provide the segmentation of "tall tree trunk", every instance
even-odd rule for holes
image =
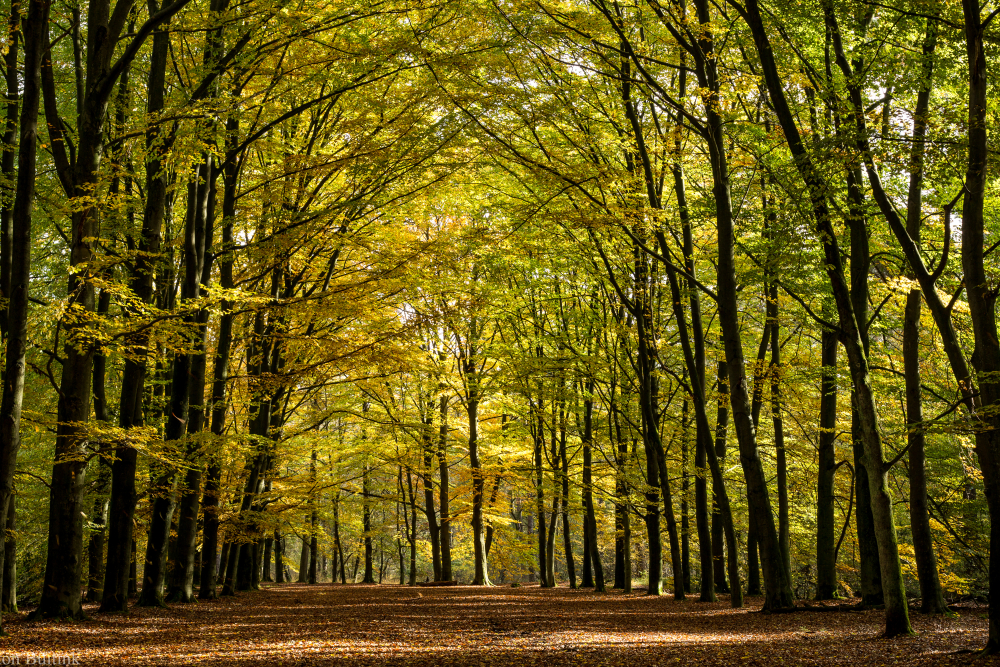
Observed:
[[[466,387],[466,404],[469,428],[468,447],[473,488],[472,507],[472,528],[474,567],[473,585],[490,586],[491,582],[489,578],[483,512],[485,481],[479,451],[479,406],[481,391],[478,364],[478,342],[480,335],[478,317],[472,316],[468,340],[468,347],[464,352],[462,361]],[[474,266],[472,278],[474,284],[477,278],[477,270]]]
[[[544,406],[540,385],[539,390],[539,398],[535,408],[536,417],[533,427],[534,431],[533,448],[534,479],[538,550],[537,550],[540,586],[544,588],[555,584],[550,582],[546,578],[547,568],[546,548],[548,541],[546,535],[546,524],[544,500],[543,471],[544,425]]]
[[[7,107],[0,168],[7,179],[15,184],[13,198],[6,192],[0,207],[0,293],[8,300],[5,312],[0,315],[0,324],[6,340],[2,396],[0,400],[0,535],[4,540],[0,563],[2,578],[2,595],[0,599],[0,612],[16,611],[16,545],[14,536],[15,506],[13,477],[20,447],[20,425],[26,363],[28,295],[30,276],[31,227],[36,171],[38,109],[40,100],[40,67],[47,38],[50,1],[30,1],[23,33],[25,38],[23,113],[18,140],[18,102],[20,91],[18,76],[18,39],[21,32],[19,3],[11,2],[8,26],[8,46],[5,59]],[[14,151],[18,153],[18,166],[15,177]]]
[[[565,400],[560,402],[560,419],[559,452],[560,467],[559,476],[561,487],[560,497],[564,554],[570,588],[575,590],[577,586],[574,558],[572,546],[572,536],[569,512],[569,496],[570,492],[569,477],[569,465],[566,441],[567,437],[566,428]],[[566,388],[561,380],[561,387]]]
[[[884,603],[881,576],[880,560],[872,504],[872,493],[866,464],[864,435],[857,393],[852,390],[852,435],[855,470],[855,499],[862,605],[876,606]],[[848,189],[850,202],[849,221],[851,249],[851,283],[850,296],[858,325],[861,344],[867,357],[869,345],[867,322],[869,292],[868,275],[870,264],[870,255],[867,226],[863,214],[860,187],[860,170],[848,169]]]
[[[920,326],[922,299],[920,288],[914,288],[908,293],[904,312],[903,335],[903,346],[908,444],[911,530],[921,596],[921,613],[944,614],[947,609],[941,590],[929,519],[925,462],[925,436],[922,411],[920,357]],[[913,116],[914,120],[913,142],[910,153],[910,174],[907,207],[906,231],[917,245],[921,244],[923,165],[934,56],[937,39],[937,20],[929,18],[922,49],[922,79]]]
[[[362,489],[363,502],[362,519],[365,564],[363,584],[372,584],[376,583],[374,577],[374,555],[373,548],[370,491],[370,471],[367,462],[363,466]]]
[[[62,124],[57,108],[54,78],[49,65],[43,81],[47,120],[57,175],[68,197],[75,202],[71,216],[70,259],[71,274],[68,282],[69,312],[92,313],[95,309],[95,239],[99,237],[100,209],[95,193],[105,146],[107,107],[115,83],[139,50],[129,48],[115,60],[116,48],[126,22],[112,19],[110,0],[94,0],[88,5],[86,71],[82,78],[84,95],[79,95],[76,134],[76,150],[71,161],[65,150]],[[63,322],[64,357],[57,410],[58,422],[49,507],[49,534],[44,583],[36,617],[80,617],[80,578],[81,574],[86,452],[88,442],[91,384],[95,348],[87,317],[76,316]],[[165,21],[185,4],[183,0],[150,17],[131,39],[136,48],[158,24]]]
[[[684,256],[684,269],[687,273],[688,304],[691,314],[691,334],[694,347],[694,369],[684,369],[689,377],[692,371],[697,374],[703,388],[705,384],[705,335],[701,317],[701,293],[697,283],[697,271],[694,258],[694,236],[691,229],[691,218],[687,200],[687,186],[684,180],[683,148],[684,100],[687,96],[687,53],[681,50],[680,59],[682,68],[677,79],[677,91],[681,106],[677,111],[677,123],[674,135],[674,151],[677,157],[670,169],[674,179],[674,194],[677,199],[677,214],[681,224],[681,234]],[[714,574],[711,568],[706,569],[708,552],[703,546],[709,544],[703,530],[708,524],[708,492],[704,471],[707,460],[702,452],[700,468],[695,471],[695,524],[698,531],[699,552],[702,570],[701,597],[702,602],[715,601]],[[691,575],[690,530],[688,514],[688,501],[690,482],[688,467],[690,417],[688,402],[684,401],[684,436],[681,454],[682,464],[681,533],[683,537],[682,553],[684,586],[685,592],[691,592]],[[698,458],[697,433],[695,439],[695,457]],[[705,396],[691,399],[705,401]],[[709,574],[709,580],[704,579],[706,570]],[[700,493],[698,489],[699,480],[701,484]]]
[[[237,305],[231,300],[223,299],[222,308],[214,358],[213,379],[211,390],[211,423],[210,428],[215,444],[209,450],[204,494],[202,503],[203,521],[203,567],[198,599],[217,599],[217,582],[215,562],[219,536],[219,511],[222,468],[219,456],[226,427],[226,416],[229,405],[227,390],[229,378],[229,363],[232,351],[234,314],[230,311]],[[238,170],[234,143],[238,137],[239,127],[238,117],[234,113],[226,120],[227,152],[221,169],[223,182],[222,216],[223,224],[219,263],[220,288],[233,289],[235,284],[233,275],[234,255],[233,221],[236,215],[236,201]]]
[[[718,233],[718,285],[719,313],[729,377],[730,403],[746,483],[751,519],[755,524],[763,567],[765,595],[764,610],[775,610],[793,606],[790,575],[782,564],[777,533],[775,529],[767,483],[757,445],[756,433],[752,422],[750,401],[745,380],[746,366],[739,326],[739,311],[734,254],[734,234],[727,158],[724,151],[725,139],[722,120],[716,110],[715,97],[706,101],[706,112],[711,138],[709,142]],[[698,0],[699,20],[707,24],[707,1]],[[714,81],[714,59],[705,63],[709,72],[708,78]],[[732,590],[735,596],[740,589],[734,580]],[[704,44],[702,50],[710,53]]]
[[[178,408],[186,401],[188,443],[185,455],[187,470],[181,482],[177,536],[176,558],[170,574],[169,599],[182,602],[195,601],[194,580],[199,515],[202,500],[203,448],[198,438],[204,428],[207,409],[205,402],[205,381],[207,361],[205,345],[209,312],[203,309],[189,319],[197,323],[194,353],[181,366],[187,366],[190,376],[187,380],[188,397],[172,402]],[[206,152],[196,173],[197,185],[193,189],[194,199],[189,201],[188,222],[192,225],[185,231],[185,282],[189,292],[187,299],[198,299],[210,282],[212,264],[215,256],[212,251],[217,181],[219,166],[213,155]],[[205,71],[212,72],[223,55],[223,29],[220,25],[207,32],[203,60]],[[211,0],[210,9],[217,16],[224,15],[230,0]],[[216,130],[217,122],[211,119],[199,121],[199,131],[209,136]],[[227,160],[232,161],[232,144],[236,139],[230,123],[226,125]],[[207,89],[204,97],[211,99],[219,98],[219,87],[217,78]],[[173,390],[176,396],[178,389],[175,383]],[[186,414],[177,411],[174,415]]]
[[[785,569],[791,572],[790,545],[790,529],[787,463],[783,427],[781,389],[781,364],[778,313],[778,298],[777,285],[772,282],[768,299],[769,323],[771,337],[771,400],[773,429],[776,454],[778,505],[779,544]]]
[[[136,502],[137,451],[126,438],[118,442],[112,472],[108,536],[108,549],[103,596],[100,611],[126,612],[134,545],[133,532]],[[169,149],[160,138],[161,125],[153,122],[146,131],[145,143],[150,155],[145,165],[145,200],[141,233],[138,241],[136,258],[131,273],[130,287],[140,304],[147,305],[153,302],[154,280],[168,198],[164,158]],[[119,425],[125,432],[143,425],[142,401],[146,367],[148,331],[144,329],[125,338],[135,357],[126,359],[122,376],[119,410]],[[153,34],[146,91],[148,115],[160,113],[164,106],[165,75],[169,45],[169,33],[165,24]],[[155,1],[150,4],[151,11],[157,9]]]
[[[747,596],[757,596],[762,595],[759,559],[759,549],[754,524],[753,522],[748,522],[747,539],[747,562],[748,578],[746,592]]]
[[[606,591],[605,576],[598,546],[596,514],[593,497],[593,460],[592,449],[594,436],[593,431],[593,396],[595,383],[593,377],[589,377],[586,384],[584,402],[583,461],[583,501],[585,513],[585,553],[589,554],[589,560],[593,569],[593,585],[596,592],[602,593]]]
[[[412,471],[408,467],[407,472],[407,494],[409,502],[410,518],[407,537],[409,548],[409,577],[407,584],[411,586],[416,586],[417,550],[417,504]],[[334,554],[334,564],[332,580],[336,580],[336,554]]]
[[[827,273],[838,309],[840,334],[847,353],[864,446],[881,567],[886,608],[886,637],[911,633],[890,498],[887,486],[887,475],[869,371],[860,327],[867,323],[857,320],[827,202],[828,190],[802,141],[795,118],[789,107],[756,0],[747,0],[744,16],[752,31],[765,82],[772,105],[799,172],[809,193],[818,235],[822,242]],[[834,25],[831,30],[839,64],[847,74],[850,67],[843,55],[838,28]],[[850,76],[848,85],[851,89],[852,101],[857,110],[860,92]],[[828,2],[824,8],[827,21],[831,23],[832,9]]]
[[[276,584],[280,584],[285,583],[284,546],[283,540],[284,538],[280,530],[276,528],[274,532],[273,543],[274,571],[274,580]]]
[[[108,504],[108,495],[111,479],[111,463],[101,456],[97,460],[98,469],[93,510],[91,517],[92,530],[88,548],[88,582],[86,598],[87,602],[99,602],[102,598],[104,583],[104,557]],[[95,354],[93,382],[94,408],[95,419],[105,427],[108,422],[107,402],[105,386],[106,372],[106,356],[101,352]],[[102,289],[97,310],[99,314],[106,315],[110,306],[110,292]],[[107,443],[101,442],[99,446],[101,454],[106,454],[109,449]]]
[[[308,537],[304,536],[301,539],[301,546],[299,562],[299,570],[297,579],[297,583],[308,583],[308,573],[310,566],[310,541]]]
[[[732,547],[728,549],[728,574],[732,583],[730,603],[734,609],[743,605],[743,593],[740,582],[737,543],[730,504],[724,481],[716,443],[712,442],[704,398],[705,389],[701,382],[702,374],[698,372],[696,359],[687,330],[687,324],[680,298],[680,290],[676,272],[668,267],[667,276],[669,280],[674,312],[694,399],[700,453],[704,453],[713,481],[713,488],[719,507],[726,541]],[[725,380],[729,368],[725,359],[720,359],[718,370],[721,390],[725,391]],[[718,417],[716,438],[725,441],[726,420],[721,413]],[[709,564],[705,569],[710,573],[712,569]],[[750,411],[747,404],[747,418]]]
[[[449,400],[447,394],[441,393],[439,401],[439,434],[437,452],[439,467],[439,494],[440,526],[439,533],[441,548],[441,579],[447,581],[452,580],[452,569],[450,499],[449,465],[447,456],[448,438],[448,412]]]
[[[186,384],[187,397],[172,400],[177,409],[186,401],[187,413],[186,431],[188,438],[185,457],[188,466],[182,482],[179,507],[176,560],[172,565],[169,599],[181,602],[193,602],[195,598],[193,581],[203,474],[202,444],[198,438],[204,428],[206,414],[205,397],[206,356],[205,345],[209,312],[203,308],[190,318],[195,326],[195,351],[186,364],[175,364],[175,368],[187,365],[188,376]],[[192,300],[200,298],[202,290],[209,284],[213,259],[212,249],[218,168],[213,157],[206,156],[198,172],[199,178],[194,193],[194,207],[188,217],[193,227],[185,234],[185,282],[192,281],[188,286]],[[178,382],[176,374],[172,388],[176,395]],[[187,273],[187,266],[194,263],[194,273]]]
[[[969,73],[968,114],[969,148],[962,216],[962,261],[976,348],[970,359],[978,377],[981,399],[990,428],[983,428],[976,434],[976,450],[983,476],[991,519],[990,536],[990,550],[992,554],[1000,553],[1000,409],[1000,342],[998,338],[996,315],[997,292],[988,280],[985,264],[984,207],[987,184],[989,155],[987,109],[988,74],[984,40],[988,19],[982,19],[978,0],[963,0]],[[1000,651],[1000,600],[991,595],[989,614],[989,638],[984,652],[994,654]],[[990,591],[1000,591],[1000,559],[994,558],[990,561]]]
[[[705,99],[706,124],[704,131],[710,150],[720,243],[718,276],[721,319],[727,357],[738,363],[741,383],[733,386],[731,402],[734,408],[749,497],[755,520],[762,521],[770,516],[766,485],[756,446],[755,434],[750,419],[750,406],[745,387],[742,383],[743,355],[738,327],[735,276],[733,260],[733,227],[727,158],[724,148],[723,122],[718,112],[717,100],[719,87],[711,30],[704,30],[699,33],[697,47],[688,49],[694,58],[700,86],[712,92]],[[629,58],[635,57],[630,43],[622,42],[622,89],[625,114],[632,129],[636,158],[640,161],[649,204],[656,209],[661,208],[659,191],[640,123],[629,93],[631,70]],[[734,593],[730,602],[735,606],[742,606],[742,591],[736,584],[739,580],[735,535],[718,457],[710,444],[705,445],[713,478],[713,490],[722,511],[726,537],[733,547],[729,552],[730,577],[734,579]],[[691,348],[690,341],[681,336],[689,375],[701,388],[699,393],[704,396],[703,369]],[[671,288],[677,325],[686,329],[686,319],[682,312],[675,270],[669,263],[665,262]],[[695,0],[699,23],[710,26],[707,0]],[[792,598],[786,572],[778,596],[787,593],[789,604]],[[655,231],[661,250],[667,250],[667,243],[662,228]],[[710,437],[707,427],[707,419],[702,408],[700,419],[706,443]],[[681,572],[679,547],[674,557],[672,548],[672,560],[679,579]],[[643,370],[642,354],[643,336],[640,330],[638,357],[640,376]],[[627,156],[626,161],[629,171],[635,170],[634,161]],[[764,606],[769,609],[775,604],[773,599]],[[731,366],[730,374],[737,373]],[[672,519],[672,509],[667,518]],[[670,531],[672,520],[667,523]]]
[[[700,580],[700,602],[716,602],[716,587],[714,581],[714,566],[712,548],[712,536],[710,524],[710,508],[708,499],[707,458],[706,444],[708,440],[704,433],[696,434],[695,475],[695,515],[699,546]],[[701,428],[700,424],[695,428]]]
[[[15,160],[18,150],[18,123],[19,105],[21,93],[20,88],[18,55],[21,32],[21,5],[17,2],[10,2],[7,36],[7,51],[4,58],[6,93],[6,112],[2,139],[3,143],[0,147],[0,170],[5,182],[0,200],[0,296],[8,300],[11,296],[13,227],[13,206],[16,196],[17,170]],[[5,339],[9,332],[6,308],[0,317],[0,334]]]
[[[469,426],[469,449],[470,463],[473,479],[473,496],[472,519],[474,562],[474,572],[473,585],[491,585],[487,568],[487,557],[483,516],[483,501],[485,481],[479,455],[478,428],[478,398],[470,398],[468,404]]]
[[[310,538],[309,542],[310,560],[308,579],[308,583],[317,584],[318,554],[318,504],[317,471],[316,466],[318,454],[314,445],[311,452],[310,467],[310,478],[311,486],[309,503],[310,507],[309,529]],[[367,495],[367,474],[364,485],[366,502],[365,510],[366,514],[366,521],[365,530],[367,535],[371,528],[368,518]]]
[[[634,300],[630,301],[626,295],[619,294],[622,304],[628,308],[635,320],[636,332],[636,371],[639,390],[639,402],[645,459],[645,510],[644,519],[647,531],[648,559],[648,595],[662,595],[662,542],[660,528],[660,470],[659,459],[662,454],[662,444],[659,439],[656,398],[657,385],[655,351],[651,346],[654,337],[648,263],[637,239],[633,248],[633,284]],[[626,154],[626,163],[630,172],[634,172],[636,156],[645,157],[643,132],[638,123],[631,96],[631,62],[623,57],[621,91],[624,110],[632,125],[632,143]],[[630,224],[640,240],[642,232],[635,220],[639,214],[632,210]],[[676,567],[676,573],[680,575],[680,567]]]
[[[168,463],[160,467],[154,482],[152,512],[147,544],[142,593],[139,602],[140,606],[164,606],[162,589],[168,573],[167,550],[176,503],[177,469]],[[182,299],[189,308],[200,295],[209,239],[209,184],[214,182],[212,158],[208,157],[197,169],[195,177],[188,185],[188,203],[184,239],[184,273]],[[170,595],[171,599],[183,602],[193,601],[193,560],[200,490],[201,464],[192,460],[200,449],[196,440],[189,440],[186,455],[188,468],[183,480],[181,515],[178,522]],[[203,414],[199,390],[203,393],[204,372],[203,355],[181,353],[174,358],[170,402],[164,436],[167,443],[179,443],[192,428],[200,428]],[[204,347],[204,331],[199,312],[185,317],[185,322],[197,330],[194,347]],[[197,401],[192,409],[192,395]]]
[[[711,526],[711,553],[715,588],[718,593],[729,593],[730,589],[726,579],[726,545],[724,539],[724,522],[719,496],[719,486],[713,478],[713,484]],[[729,418],[728,399],[727,367],[724,359],[720,359],[718,367],[718,383],[719,389],[717,407],[715,439],[715,453],[721,462],[725,457]]]
[[[2,567],[2,588],[0,588],[0,612],[8,613],[17,612],[17,544],[15,532],[16,524],[16,514],[15,505],[16,495],[12,495],[8,504],[6,528],[7,532],[4,542],[4,553]]]
[[[689,507],[690,484],[689,465],[690,421],[689,412],[689,401],[685,399],[682,406],[681,467],[681,530],[682,576],[685,593],[691,593],[690,532]]]
[[[7,525],[13,502],[13,476],[21,443],[20,426],[26,362],[28,298],[30,272],[31,228],[36,176],[36,162],[38,139],[38,113],[41,94],[41,64],[48,40],[48,27],[50,4],[47,0],[36,0],[29,3],[26,21],[23,28],[24,46],[24,72],[21,120],[18,145],[18,164],[13,208],[10,215],[10,273],[2,278],[8,288],[4,294],[9,300],[4,319],[7,336],[2,397],[0,401],[0,536],[13,527]],[[7,55],[7,91],[16,90],[17,35],[16,16],[20,10],[12,3],[10,27],[12,38]],[[11,136],[16,126],[16,96],[9,98],[5,136]],[[75,601],[70,595],[65,600],[67,613],[80,616],[78,588]],[[4,161],[5,172],[13,147],[5,142]],[[4,564],[0,571],[7,570],[7,550],[3,549]]]
[[[440,528],[437,519],[435,507],[433,476],[433,460],[434,454],[432,442],[433,437],[432,428],[433,419],[431,413],[433,406],[428,401],[422,404],[425,411],[423,422],[423,459],[422,482],[424,493],[424,512],[427,519],[429,539],[431,543],[433,575],[435,581],[442,581]]]
[[[340,533],[339,506],[339,490],[335,496],[333,505],[334,517],[334,537],[337,549],[340,571],[341,584],[346,584],[345,560]],[[336,578],[336,572],[333,577]]]
[[[620,455],[621,459],[616,475],[615,504],[615,553],[614,588],[624,590],[629,583],[626,577],[626,561],[629,554],[630,545],[626,543],[627,528],[630,518],[627,502],[628,492],[624,475],[624,457]],[[627,446],[623,443],[618,446],[627,450]]]
[[[822,371],[819,434],[817,492],[817,583],[816,600],[832,599],[836,596],[837,584],[835,542],[834,481],[836,471],[835,450],[837,419],[837,353],[838,343],[836,331],[824,328],[821,337],[821,349]]]

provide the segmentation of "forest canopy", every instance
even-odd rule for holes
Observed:
[[[910,611],[943,615],[957,599],[990,599],[988,653],[1000,651],[1000,565],[989,558],[1000,537],[1000,356],[996,312],[1000,283],[1000,192],[991,135],[1000,100],[993,85],[1000,6],[991,0],[378,0],[163,0],[9,0],[3,40],[4,102],[0,149],[0,326],[3,378],[0,405],[0,518],[3,610],[31,607],[35,618],[81,619],[86,601],[105,613],[227,596],[268,582],[463,583],[633,590],[742,605],[760,595],[764,612],[793,611],[796,599],[846,600],[860,608],[884,608],[884,636],[911,634]]]

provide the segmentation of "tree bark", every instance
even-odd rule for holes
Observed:
[[[439,399],[439,434],[437,452],[439,468],[439,499],[440,521],[439,533],[441,548],[441,579],[447,581],[452,580],[452,565],[450,511],[450,493],[449,466],[447,454],[448,440],[448,396],[442,392]]]
[[[134,542],[133,533],[136,502],[137,449],[126,438],[118,442],[112,469],[111,496],[109,513],[108,548],[103,595],[100,612],[125,612],[128,606],[130,573],[132,569]],[[130,287],[140,304],[147,305],[152,302],[154,294],[154,274],[160,249],[162,229],[167,207],[167,175],[163,168],[167,147],[161,145],[160,126],[153,122],[146,132],[145,143],[150,155],[145,165],[145,200],[142,225],[136,256],[131,273]],[[144,330],[125,339],[135,356],[125,361],[121,384],[119,411],[119,425],[125,432],[143,425],[142,395],[146,371],[148,332]],[[169,35],[166,22],[153,33],[146,90],[148,115],[156,115],[164,108],[165,75],[169,45]],[[149,8],[154,11],[157,5],[153,1]]]
[[[908,293],[904,312],[903,344],[910,489],[910,512],[914,551],[921,594],[921,612],[928,614],[945,614],[947,609],[941,590],[929,519],[925,462],[925,437],[922,408],[920,358],[920,326],[922,299],[920,288],[914,288]],[[924,152],[933,68],[933,60],[937,39],[937,21],[929,18],[922,49],[922,81],[913,115],[914,121],[913,141],[910,154],[910,176],[908,192],[906,230],[915,243],[919,245],[922,219],[922,197]]]
[[[79,100],[76,133],[76,150],[71,162],[65,152],[62,126],[55,100],[55,88],[50,66],[44,79],[46,112],[57,175],[68,197],[84,205],[74,207],[71,217],[70,265],[73,269],[68,284],[69,312],[93,313],[95,307],[95,287],[92,261],[95,257],[94,240],[99,237],[100,212],[95,192],[104,149],[107,108],[114,84],[136,55],[139,46],[153,29],[187,3],[181,0],[152,16],[131,38],[128,48],[115,60],[116,48],[129,12],[117,6],[112,14],[109,0],[96,0],[89,3],[87,18],[87,55],[83,97]],[[50,498],[48,550],[42,596],[34,617],[81,617],[80,594],[83,500],[92,372],[95,349],[85,317],[62,322],[65,344],[57,412],[58,422]]]
[[[423,459],[422,482],[424,493],[424,511],[427,521],[429,538],[431,543],[433,575],[435,581],[441,581],[442,577],[440,529],[437,519],[435,505],[433,475],[433,460],[434,454],[432,442],[432,404],[428,401],[423,401],[422,405],[425,412],[423,420]]]
[[[362,519],[364,550],[364,577],[362,583],[367,584],[372,584],[376,583],[374,577],[374,562],[370,497],[370,470],[366,462],[363,469],[362,488],[363,504]]]
[[[547,545],[543,477],[544,420],[544,405],[541,392],[541,386],[539,386],[539,397],[535,409],[535,416],[533,446],[535,501],[538,547],[537,552],[539,571],[540,586],[544,588],[554,585],[554,582],[549,582],[546,575],[547,571],[547,558],[546,549]]]
[[[992,428],[981,429],[976,436],[976,450],[983,476],[991,519],[990,536],[990,553],[1000,553],[1000,459],[1000,382],[1000,353],[996,317],[997,292],[988,280],[985,263],[984,209],[989,157],[987,111],[988,72],[984,41],[986,26],[981,16],[978,0],[963,0],[969,72],[968,112],[969,148],[962,216],[962,261],[975,342],[975,349],[970,359],[978,377],[982,404],[988,416],[987,422]],[[1000,653],[1000,600],[991,595],[989,614],[989,636],[985,653]],[[1000,591],[1000,559],[993,558],[990,562],[990,591]]]
[[[885,463],[866,356],[848,285],[844,275],[842,259],[827,203],[827,189],[802,141],[795,119],[789,108],[756,0],[747,0],[744,17],[751,29],[769,96],[798,170],[808,191],[818,234],[822,241],[827,272],[838,310],[841,338],[847,352],[865,452],[865,459],[872,495],[872,505],[881,565],[886,611],[886,637],[911,633],[890,498],[887,487]],[[842,50],[838,49],[838,63],[844,66]],[[837,31],[833,30],[835,46],[840,38]],[[827,4],[826,15],[830,20],[830,8]]]
[[[824,329],[821,335],[821,357],[822,369],[819,432],[817,491],[817,583],[816,600],[834,599],[838,584],[836,570],[834,495],[834,482],[836,470],[835,451],[837,420],[837,349],[839,344],[836,331]]]
[[[25,41],[23,110],[19,140],[15,143],[18,127],[18,39],[20,31],[20,9],[18,3],[11,2],[8,49],[5,60],[8,103],[0,168],[14,183],[13,207],[8,203],[12,198],[4,196],[0,214],[0,290],[9,303],[0,320],[6,340],[2,396],[0,396],[0,535],[4,540],[0,563],[2,578],[1,611],[16,611],[16,553],[14,533],[15,507],[13,478],[21,443],[20,426],[26,364],[28,297],[30,273],[31,227],[36,173],[38,112],[41,92],[41,64],[48,33],[49,0],[33,0],[29,5],[24,30]],[[17,174],[13,179],[15,146],[18,154]]]
[[[606,592],[605,576],[598,545],[596,515],[593,497],[593,480],[592,476],[593,464],[592,458],[593,432],[593,408],[594,378],[589,376],[586,383],[584,402],[583,461],[583,488],[586,532],[585,530],[585,553],[589,554],[589,559],[593,572],[593,585],[596,592],[601,593]]]
[[[18,161],[13,208],[9,214],[10,245],[9,250],[10,272],[4,267],[5,296],[10,300],[3,318],[7,335],[2,396],[0,400],[0,533],[6,541],[7,531],[13,529],[14,484],[13,478],[21,442],[20,427],[26,364],[28,300],[29,294],[32,214],[35,188],[42,59],[48,40],[48,27],[50,4],[48,0],[29,1],[27,17],[23,27],[24,47],[24,74],[20,131],[17,145]],[[7,91],[17,91],[17,26],[18,6],[12,3],[10,24],[12,39],[7,55]],[[16,130],[16,96],[9,98],[5,136],[12,136]],[[6,143],[3,157],[5,174],[13,171],[12,145]],[[4,546],[0,571],[6,573],[15,569]],[[67,607],[76,616],[80,611]]]

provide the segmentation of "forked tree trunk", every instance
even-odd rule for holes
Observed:
[[[130,574],[133,565],[133,533],[136,502],[137,451],[126,438],[118,442],[112,467],[111,497],[109,515],[108,548],[104,587],[100,612],[127,611]],[[170,147],[163,145],[160,124],[154,123],[147,128],[145,141],[149,154],[145,167],[145,201],[138,249],[129,287],[142,305],[151,304],[154,294],[154,280],[168,198],[167,181],[163,159]],[[119,425],[124,432],[143,425],[142,401],[146,367],[148,332],[144,330],[125,339],[134,352],[135,358],[126,359],[122,376],[119,409]],[[164,108],[165,75],[169,45],[169,34],[165,25],[153,34],[146,91],[148,114],[155,115]]]
[[[900,565],[891,502],[887,486],[885,465],[867,360],[847,281],[844,274],[842,259],[827,203],[827,189],[802,141],[794,116],[790,110],[756,0],[747,0],[743,15],[752,32],[769,96],[787,143],[795,159],[795,164],[809,193],[818,235],[822,239],[826,268],[838,310],[841,338],[847,352],[865,452],[865,458],[872,495],[872,505],[880,558],[886,609],[886,637],[911,633]],[[839,44],[839,35],[835,27],[832,31],[839,64],[843,68],[848,67]],[[825,7],[828,23],[832,12],[829,4]],[[851,92],[855,99],[859,91],[855,89]]]

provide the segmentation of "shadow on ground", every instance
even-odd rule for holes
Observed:
[[[160,609],[135,609],[127,616],[96,613],[96,608],[87,608],[91,620],[73,623],[27,622],[25,612],[6,621],[8,636],[0,639],[0,664],[163,665],[505,665],[727,665],[911,665],[970,664],[973,656],[959,651],[976,649],[985,643],[987,625],[982,613],[968,612],[947,619],[912,616],[916,637],[878,641],[881,612],[758,614],[760,599],[749,599],[746,609],[730,610],[726,601],[709,604],[614,592],[604,595],[566,589],[449,587],[441,588],[286,584],[222,600]]]

